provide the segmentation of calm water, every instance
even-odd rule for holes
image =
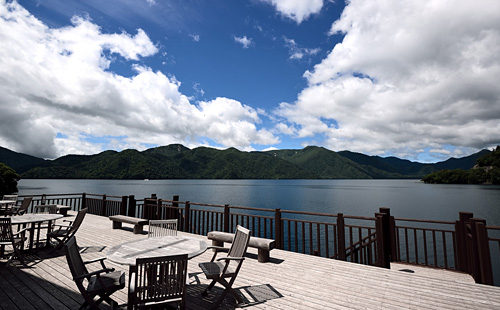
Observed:
[[[460,211],[473,212],[475,217],[486,219],[488,225],[500,226],[500,186],[484,185],[433,185],[421,183],[417,180],[152,180],[148,181],[138,180],[20,180],[18,188],[20,195],[82,193],[116,195],[135,195],[138,200],[155,194],[160,198],[171,199],[173,195],[180,195],[180,200],[212,204],[230,204],[230,205],[330,213],[343,213],[347,215],[373,216],[379,207],[390,207],[392,216],[399,217],[425,219],[436,219],[450,221],[456,220]]]

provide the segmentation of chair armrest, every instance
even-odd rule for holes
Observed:
[[[20,234],[25,232],[26,231],[30,229],[28,227],[24,227],[26,228],[23,228],[20,230],[12,234],[12,235],[16,236]]]
[[[214,249],[218,251],[221,250],[227,250],[228,252],[229,248],[218,246],[209,246],[208,245],[207,250],[210,249]]]
[[[77,280],[87,278],[95,275],[99,276],[102,273],[108,273],[114,271],[114,269],[112,268],[107,268],[103,269],[92,272],[85,274],[84,274],[74,277],[74,280]]]
[[[217,261],[225,260],[228,261],[233,260],[237,261],[241,261],[245,259],[244,257],[220,257],[222,258],[218,258]]]
[[[109,268],[105,266],[104,261],[105,259],[106,261],[106,257],[100,257],[98,258],[97,258],[89,260],[83,262],[84,264],[88,264],[98,262],[100,262],[103,269],[110,269],[112,271],[116,270],[113,268]]]
[[[215,251],[213,256],[211,260],[209,261],[212,262],[215,260],[215,259],[219,251],[227,251],[225,252],[229,251],[229,248],[227,248],[219,246],[209,246],[208,245],[207,250],[211,249],[215,249],[217,251]]]

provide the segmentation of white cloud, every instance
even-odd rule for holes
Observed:
[[[233,36],[235,42],[242,44],[243,48],[248,48],[253,45],[253,41],[252,38],[248,38],[245,36],[241,37]]]
[[[172,143],[182,143],[189,146],[198,145],[208,138],[226,147],[234,146],[250,150],[252,144],[272,144],[278,141],[270,132],[256,127],[261,122],[257,111],[236,101],[224,98],[194,105],[179,91],[180,81],[138,63],[140,59],[159,52],[144,31],[139,28],[134,36],[124,32],[119,34],[104,34],[97,25],[78,16],[72,19],[73,25],[56,29],[51,29],[31,15],[16,2],[0,2],[0,88],[0,145],[16,151],[46,158],[54,158],[68,153],[83,154],[97,153],[103,150],[129,148],[144,149],[148,145],[166,145]],[[136,69],[133,76],[127,77],[108,71],[112,62],[118,59]]]
[[[298,24],[307,19],[310,15],[316,14],[320,12],[323,6],[323,0],[260,0],[260,1],[268,3],[274,6],[277,11],[282,15],[293,20]]]
[[[201,38],[200,35],[196,34],[190,34],[190,36],[194,42],[199,42]]]
[[[294,39],[290,39],[286,37],[283,37],[284,42],[285,40],[285,45],[289,50],[290,55],[289,59],[296,60],[300,60],[305,57],[315,55],[320,52],[320,48],[308,48],[302,47],[297,44]]]
[[[309,86],[300,93],[295,104],[283,103],[276,113],[299,127],[298,135],[302,137],[325,136],[324,145],[334,150],[349,150],[375,154],[391,153],[417,157],[420,150],[430,147],[435,152],[448,144],[469,152],[500,143],[500,89],[497,85],[500,77],[500,2],[493,0],[484,0],[477,2],[455,0],[439,1],[405,1],[351,0],[338,20],[332,25],[331,34],[341,32],[345,34],[343,42],[336,45],[327,57],[304,75],[308,80]]]

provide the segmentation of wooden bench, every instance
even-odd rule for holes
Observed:
[[[67,216],[68,211],[72,209],[72,207],[71,206],[61,205],[56,205],[56,207],[60,214],[64,216]]]
[[[117,229],[122,228],[122,223],[134,224],[133,232],[134,234],[138,234],[142,233],[143,229],[143,226],[148,224],[149,221],[146,219],[144,219],[132,217],[121,215],[115,215],[113,216],[109,216],[109,220],[113,221],[112,227],[113,229]]]
[[[275,249],[275,240],[268,239],[257,237],[250,237],[249,243],[248,247],[257,248],[258,250],[258,262],[268,262],[270,258],[270,250]],[[234,238],[234,234],[225,232],[216,231],[212,231],[207,234],[208,239],[212,241],[212,246],[223,246],[224,242],[232,243]]]

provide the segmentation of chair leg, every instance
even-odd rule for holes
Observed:
[[[213,288],[217,281],[215,280],[213,280],[207,288],[202,292],[202,296],[206,296],[208,295],[208,291],[209,291]]]

